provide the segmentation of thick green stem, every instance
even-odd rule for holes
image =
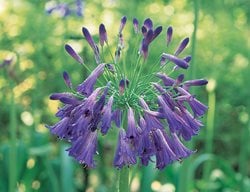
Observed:
[[[16,109],[14,95],[13,89],[12,89],[11,88],[10,114],[10,143],[9,162],[9,190],[10,192],[14,192],[16,187],[17,181],[17,154],[16,146],[17,142],[16,133],[17,124],[16,119]],[[12,87],[13,88],[13,85]]]
[[[216,101],[215,92],[214,91],[210,91],[208,97],[208,105],[209,109],[207,117],[207,124],[206,128],[207,128],[206,132],[206,136],[205,149],[207,154],[208,154],[212,153],[213,143],[214,123],[215,107]],[[207,181],[209,180],[209,176],[211,169],[211,161],[207,161],[204,166],[204,180]]]
[[[119,169],[119,186],[118,191],[121,192],[129,192],[129,170],[131,170],[127,167],[123,167],[120,171]]]

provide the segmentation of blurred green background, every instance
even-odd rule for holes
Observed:
[[[250,101],[250,68],[249,64],[250,52],[250,0],[140,0],[136,1],[130,0],[83,0],[83,17],[74,14],[63,17],[57,13],[49,14],[44,10],[49,1],[43,0],[0,0],[0,63],[12,58],[12,64],[0,67],[0,191],[42,191],[58,191],[69,192],[79,191],[98,192],[113,191],[115,184],[117,171],[112,167],[115,141],[102,140],[98,143],[102,146],[97,162],[97,169],[87,170],[68,156],[65,150],[68,146],[66,142],[60,141],[51,135],[44,125],[54,123],[58,120],[54,116],[58,106],[58,102],[49,100],[49,95],[54,92],[67,91],[61,75],[64,70],[68,71],[74,84],[80,83],[86,76],[86,71],[64,52],[64,44],[69,42],[83,57],[86,64],[94,66],[93,54],[81,34],[81,26],[87,27],[97,40],[99,23],[104,23],[111,43],[118,33],[120,18],[125,14],[130,22],[136,16],[140,22],[149,17],[158,25],[163,25],[165,30],[170,24],[174,29],[174,42],[176,46],[180,40],[187,36],[191,37],[191,42],[186,53],[194,52],[194,60],[188,73],[188,77],[201,78],[206,78],[210,81],[206,88],[194,91],[198,98],[209,106],[209,110],[203,121],[205,125],[198,136],[189,144],[192,149],[197,149],[196,154],[180,163],[175,163],[160,171],[156,170],[153,165],[146,167],[136,166],[132,168],[131,179],[131,191],[152,191],[171,192],[200,191],[245,192],[250,191],[250,137],[249,133],[250,125],[249,119]],[[149,59],[154,61],[158,46],[165,46],[157,43],[152,46]],[[125,41],[133,35],[127,33],[125,37]],[[133,26],[128,22],[130,26],[126,26],[125,31]],[[196,26],[197,34],[193,35]]]

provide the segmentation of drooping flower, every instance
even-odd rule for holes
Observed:
[[[63,74],[63,79],[72,92],[54,93],[49,98],[53,100],[58,100],[64,104],[55,115],[60,119],[55,125],[47,126],[53,134],[71,143],[71,147],[68,149],[69,155],[73,157],[78,161],[88,167],[95,167],[95,156],[98,152],[97,142],[99,135],[106,137],[112,129],[117,135],[117,144],[113,164],[117,168],[134,165],[138,162],[146,166],[155,159],[156,167],[161,170],[169,164],[187,157],[195,152],[184,146],[182,140],[189,140],[199,133],[200,129],[203,125],[199,118],[207,112],[207,106],[200,102],[195,96],[190,93],[190,86],[202,86],[208,83],[205,79],[185,80],[183,70],[187,70],[190,64],[191,56],[180,57],[187,46],[189,39],[185,38],[176,49],[175,53],[159,53],[160,58],[159,62],[155,64],[147,63],[150,56],[149,47],[161,33],[163,29],[162,25],[155,28],[153,22],[149,17],[143,23],[139,32],[139,22],[135,17],[133,20],[133,25],[136,37],[141,36],[141,41],[139,45],[130,45],[129,47],[138,47],[134,59],[132,55],[127,55],[130,60],[121,59],[123,50],[126,45],[123,38],[123,32],[127,21],[127,17],[122,17],[118,31],[117,43],[115,52],[110,61],[106,57],[99,57],[105,53],[100,52],[98,46],[95,42],[92,36],[86,27],[82,28],[83,35],[93,51],[97,65],[86,79],[74,89],[69,76],[65,71]],[[99,41],[102,51],[111,45],[103,46],[108,43],[107,31],[104,24],[99,24]],[[70,45],[66,44],[65,49],[76,61],[80,63],[89,70],[83,63],[83,59],[78,55]],[[172,27],[167,28],[166,42],[168,47],[172,42],[173,34]],[[175,77],[170,77],[167,66],[174,64],[173,66]],[[152,71],[148,70],[149,64]],[[108,52],[112,53],[110,49]]]

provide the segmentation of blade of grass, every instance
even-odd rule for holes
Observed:
[[[11,93],[10,110],[10,145],[9,162],[10,160],[9,169],[9,190],[10,192],[14,192],[16,188],[17,180],[17,151],[16,146],[17,140],[16,131],[17,127],[16,108],[14,94],[13,89],[11,89]],[[14,86],[12,85],[11,87],[13,88]]]

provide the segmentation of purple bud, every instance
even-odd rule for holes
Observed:
[[[162,26],[159,26],[154,30],[153,35],[153,39],[155,39],[162,31]]]
[[[180,44],[176,51],[175,51],[174,55],[177,56],[183,51],[189,42],[189,38],[185,38]]]
[[[96,50],[96,46],[92,37],[87,28],[83,27],[82,30],[82,32],[85,38],[91,47],[94,51]]]
[[[181,59],[180,59],[177,57],[169,54],[163,53],[162,56],[163,57],[167,58],[168,60],[174,63],[178,66],[182,68],[187,69],[189,66],[189,64],[185,61]]]
[[[144,21],[144,25],[148,30],[153,28],[153,23],[151,19],[149,18],[148,18]]]
[[[125,88],[127,88],[129,84],[129,80],[125,79],[122,79],[119,84],[119,93],[122,95],[124,92]]]
[[[71,89],[72,89],[72,83],[68,74],[65,70],[63,73],[63,77],[66,85]]]
[[[73,57],[75,60],[81,64],[83,64],[83,60],[74,50],[70,45],[66,44],[65,47],[65,49],[69,55]]]
[[[186,56],[183,60],[185,60],[188,64],[191,60],[193,58],[189,55],[190,56]]]
[[[50,95],[50,99],[53,100],[58,100],[62,97],[68,97],[72,98],[72,94],[68,93],[52,93],[54,94]]]
[[[137,19],[135,17],[133,20],[134,29],[135,33],[139,33],[139,23]]]
[[[168,27],[167,32],[167,37],[166,38],[167,42],[167,46],[169,46],[170,42],[171,43],[173,31],[173,29],[170,25],[170,27]]]
[[[123,16],[121,20],[119,31],[119,35],[121,33],[124,28],[125,24],[126,24],[127,18],[126,16]]]
[[[195,79],[197,80],[192,80],[186,81],[185,80],[184,85],[189,86],[202,86],[207,84],[209,82],[207,80],[203,79]]]
[[[102,46],[103,46],[105,41],[107,44],[107,35],[106,30],[104,24],[100,24],[99,29],[100,44]]]

